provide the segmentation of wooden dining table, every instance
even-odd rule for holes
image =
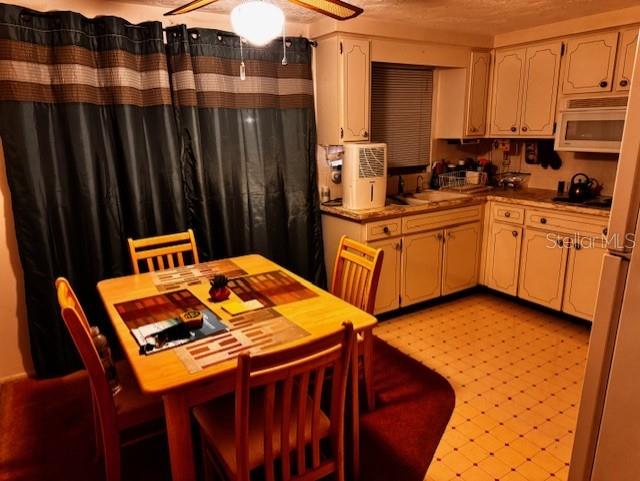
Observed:
[[[196,475],[192,431],[191,409],[195,406],[234,391],[237,358],[232,358],[213,364],[195,372],[189,370],[175,348],[147,355],[141,354],[139,345],[132,334],[130,328],[120,315],[116,305],[161,294],[152,272],[103,280],[98,285],[98,290],[110,319],[142,392],[151,395],[161,395],[164,405],[172,475],[173,481],[195,481]],[[282,348],[307,342],[311,339],[338,330],[346,320],[351,322],[357,332],[369,332],[376,323],[376,318],[318,287],[260,255],[249,255],[227,259],[249,275],[281,271],[314,293],[310,297],[280,304],[273,307],[275,311],[308,333],[308,335],[277,346]],[[358,370],[357,349],[354,349],[351,379],[351,400],[353,448],[352,461],[355,478],[359,468]],[[209,300],[209,283],[204,281],[185,287],[209,309],[224,321],[232,318],[220,305]],[[231,299],[240,300],[236,294],[231,293]]]

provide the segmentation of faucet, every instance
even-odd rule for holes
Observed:
[[[422,175],[418,175],[417,178],[416,193],[418,193],[422,192],[423,188],[423,183],[424,179]]]
[[[398,187],[398,193],[400,194],[404,193],[404,179],[399,174]]]

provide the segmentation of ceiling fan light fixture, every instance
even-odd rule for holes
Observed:
[[[265,45],[282,34],[285,20],[284,14],[280,8],[273,4],[263,1],[248,1],[241,3],[234,8],[231,13],[231,22],[234,32],[242,38],[246,39],[250,43],[254,45],[261,46]]]

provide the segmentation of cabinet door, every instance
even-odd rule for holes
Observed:
[[[611,92],[614,68],[618,37],[618,32],[606,32],[588,36],[575,38],[568,40],[566,53],[565,70],[562,90],[564,94],[569,94],[599,92]]]
[[[565,286],[562,309],[566,313],[591,321],[594,313],[603,258],[606,251],[603,242],[597,239],[591,239],[585,238],[573,243],[569,251]]]
[[[476,286],[478,282],[478,274],[481,244],[481,223],[472,223],[444,230],[443,272],[442,277],[442,294],[445,295]]]
[[[405,236],[403,243],[401,306],[405,306],[437,297],[441,295],[442,252],[443,240],[443,230],[439,230]]]
[[[496,57],[494,71],[494,77],[492,93],[491,124],[490,130],[492,135],[515,135],[519,133],[519,127],[521,112],[523,81],[525,66],[525,49],[517,49],[519,50],[501,51],[496,52]]]
[[[465,131],[465,135],[470,136],[483,136],[486,132],[486,119],[488,88],[490,61],[490,53],[486,52],[472,52],[470,65],[468,98],[467,103],[467,111]]]
[[[341,110],[343,141],[356,141],[367,140],[369,135],[370,93],[370,47],[369,40],[344,38],[341,41],[342,70],[341,75],[341,91],[342,95]]]
[[[638,28],[623,30],[620,35],[620,42],[618,47],[618,51],[616,63],[616,71],[614,89],[617,91],[628,91],[630,87],[638,37]]]
[[[567,241],[560,235],[545,231],[540,231],[530,228],[524,233],[518,296],[522,298],[557,310],[561,309],[565,276],[567,252]]]
[[[487,244],[487,248],[485,266],[485,281],[487,286],[493,289],[516,296],[518,288],[518,279],[522,238],[522,227],[498,222],[493,222],[490,228]]]
[[[401,269],[401,238],[387,239],[368,243],[370,247],[383,249],[383,261],[376,297],[375,309],[374,313],[377,314],[393,310],[399,308],[399,297]]]
[[[520,126],[520,132],[524,135],[553,135],[553,128],[555,119],[557,92],[558,90],[562,42],[556,42],[527,48],[523,92],[522,116]]]

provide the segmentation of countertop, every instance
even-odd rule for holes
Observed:
[[[422,205],[403,205],[391,204],[381,208],[362,210],[357,211],[339,207],[321,205],[322,213],[339,217],[358,222],[368,222],[390,218],[417,214],[478,204],[487,201],[494,201],[541,208],[558,210],[573,213],[584,214],[602,217],[609,217],[610,209],[601,207],[575,205],[553,202],[553,198],[558,195],[555,191],[542,189],[528,188],[516,190],[498,188],[491,190],[467,195],[465,198],[445,200]]]

